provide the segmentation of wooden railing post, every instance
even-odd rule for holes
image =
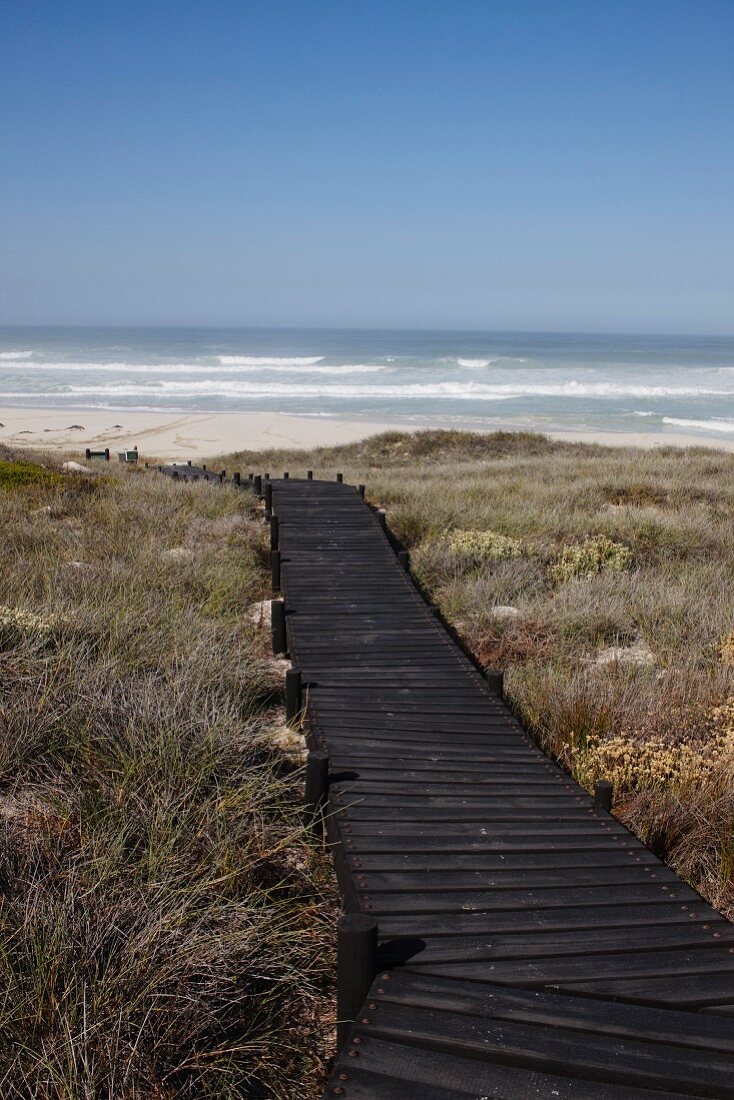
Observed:
[[[359,496],[364,500],[365,496],[366,488],[364,484],[359,484],[358,487]]]
[[[300,714],[302,709],[302,679],[300,671],[296,669],[290,669],[286,672],[285,689],[286,721],[291,722],[295,721]]]
[[[281,588],[281,558],[280,551],[276,549],[271,551],[271,582],[273,595],[279,595]]]
[[[309,751],[307,756],[305,782],[304,801],[304,811],[307,824],[312,824],[318,828],[322,823],[321,812],[327,800],[329,780],[329,753],[319,750]]]
[[[266,520],[271,518],[272,513],[272,504],[273,492],[272,483],[269,482],[264,485],[264,498],[265,516]]]
[[[307,470],[306,477],[307,475],[307,480],[313,480],[313,470]]]
[[[337,1046],[340,1051],[347,1039],[352,1025],[366,998],[377,971],[377,939],[378,927],[376,919],[365,914],[344,914],[339,919],[337,929]]]
[[[597,811],[604,811],[611,814],[613,790],[613,785],[610,781],[604,780],[597,780],[594,789],[594,806]]]
[[[285,605],[282,600],[271,600],[271,618],[272,650],[274,655],[287,654],[287,637],[286,628]]]
[[[408,572],[410,568],[410,556],[408,551],[403,550],[398,552],[398,560],[403,569]]]
[[[484,675],[485,679],[491,691],[502,699],[504,694],[504,675],[502,671],[489,669],[484,669]]]
[[[343,483],[343,474],[339,471],[336,475],[336,480],[339,484]]]
[[[241,482],[241,474],[238,470],[233,473],[233,481],[236,486],[240,488]]]
[[[270,521],[270,546],[271,550],[275,550],[279,549],[279,521],[277,516],[271,514]]]
[[[262,479],[261,475],[255,475],[253,479],[253,489],[255,494],[259,499],[262,495]]]

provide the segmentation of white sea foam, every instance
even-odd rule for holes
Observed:
[[[299,382],[269,382],[246,379],[225,379],[210,377],[195,381],[172,381],[153,379],[143,384],[131,381],[111,381],[105,384],[77,385],[70,383],[53,393],[43,394],[37,392],[23,396],[56,396],[60,392],[73,395],[128,396],[162,396],[246,398],[253,396],[300,396],[334,398],[386,398],[397,399],[436,398],[445,400],[498,401],[526,397],[582,398],[613,399],[623,397],[665,397],[734,396],[734,391],[690,386],[648,386],[606,382],[584,383],[580,382],[500,384],[450,381],[397,384],[376,383],[372,384]],[[1,396],[21,396],[12,392]]]
[[[681,418],[663,417],[663,423],[681,427],[701,429],[714,431],[729,432],[734,432],[734,420],[727,420],[720,418],[713,418],[709,420],[698,420]]]
[[[33,350],[25,350],[21,351],[16,351],[0,352],[0,360],[25,360],[30,358],[34,354]]]
[[[243,356],[221,355],[217,357],[222,365],[256,366],[281,366],[285,367],[314,365],[322,361],[325,356],[305,357],[283,357],[261,356]]]
[[[132,364],[124,361],[103,363],[66,361],[62,362],[24,361],[22,365],[24,375],[32,371],[109,373],[154,375],[161,374],[243,374],[267,372],[276,373],[334,375],[379,373],[389,368],[379,365],[354,363],[339,365],[312,365],[295,367],[278,364],[235,364],[215,366],[190,363],[142,363]]]
[[[502,363],[516,363],[525,364],[529,361],[525,358],[505,356],[497,356],[485,358],[457,358],[443,361],[454,362],[461,367],[473,369],[478,368],[484,368]]]

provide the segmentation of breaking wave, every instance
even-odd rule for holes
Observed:
[[[726,432],[734,432],[734,420],[725,420],[721,418],[714,418],[707,420],[701,420],[667,417],[662,418],[663,423],[686,428]]]
[[[325,356],[305,357],[237,356],[229,355],[221,355],[217,357],[222,365],[232,365],[257,367],[262,366],[285,367],[314,365],[322,361]]]
[[[0,360],[25,360],[30,358],[34,354],[33,350],[25,350],[21,351],[16,351],[0,352]]]
[[[67,382],[51,393],[4,394],[0,396],[56,397],[60,395],[95,395],[111,397],[159,396],[246,398],[253,396],[320,397],[327,398],[384,398],[399,399],[431,398],[474,401],[499,401],[527,397],[616,399],[622,397],[669,397],[734,396],[734,391],[682,385],[633,385],[606,382],[584,383],[573,381],[554,383],[527,384],[463,382],[453,381],[396,384],[376,383],[360,383],[275,382],[207,377],[196,381],[172,381],[153,379],[144,384],[132,381],[112,381],[103,384],[77,385]]]
[[[378,373],[389,368],[377,365],[355,363],[340,365],[306,365],[296,368],[275,362],[258,364],[240,362],[217,366],[189,363],[132,364],[123,361],[102,363],[88,362],[63,362],[23,361],[23,372],[37,371],[69,372],[78,371],[99,373],[138,374],[153,376],[163,374],[229,374],[243,374],[265,372],[280,372],[302,374],[319,374],[330,375]]]

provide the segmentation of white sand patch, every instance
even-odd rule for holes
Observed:
[[[249,620],[259,627],[263,628],[271,626],[271,600],[267,599],[256,603],[249,608],[247,614]]]
[[[656,663],[656,658],[653,652],[642,643],[636,643],[632,646],[614,646],[603,649],[591,657],[585,658],[586,663],[599,667],[606,667],[616,664],[622,666],[645,667],[653,667]]]
[[[520,617],[521,613],[519,609],[510,605],[497,605],[491,609],[491,617],[500,621],[514,620]]]

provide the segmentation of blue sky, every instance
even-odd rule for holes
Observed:
[[[734,333],[734,5],[730,0],[453,0],[274,0],[155,3],[12,0],[0,4],[1,233],[0,320],[5,323],[242,324],[428,327]]]

